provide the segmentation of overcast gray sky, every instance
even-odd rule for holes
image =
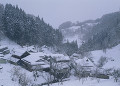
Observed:
[[[95,19],[100,17],[104,14],[114,12],[119,10],[120,6],[120,0],[0,0],[0,3],[4,4],[9,3],[10,3],[14,5],[18,4],[17,5],[24,10],[25,10],[26,13],[33,14],[36,16],[38,16],[43,17],[46,22],[50,24],[55,28],[56,28],[62,23],[69,20],[74,22],[77,21],[82,21],[90,19]]]

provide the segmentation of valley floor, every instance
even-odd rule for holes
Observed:
[[[107,79],[98,79],[89,77],[84,79],[80,79],[80,80],[77,78],[73,76],[69,77],[71,78],[66,79],[66,81],[65,81],[61,83],[61,82],[49,85],[52,86],[120,86],[120,82],[114,82],[114,79],[113,78]],[[4,68],[0,70],[0,86],[19,86],[18,82],[16,81],[12,81],[11,74],[11,70],[12,70],[14,66],[12,64],[6,63],[8,64],[0,64],[0,67],[2,67]],[[39,84],[44,81],[46,81],[44,79],[40,78],[35,82],[36,81],[32,80],[33,83]],[[23,71],[25,71],[28,77],[32,78],[33,79],[35,78],[33,77],[32,77],[32,73],[27,71],[23,69]],[[46,86],[48,85],[43,85]]]
[[[116,82],[114,82],[114,80],[111,76],[110,79],[99,79],[101,80],[94,78],[89,77],[86,79],[80,79],[80,80],[77,78],[73,76],[70,76],[72,77],[66,79],[63,83],[56,83],[49,85],[52,86],[120,86],[120,81]],[[98,61],[102,56],[110,58],[107,63],[102,67],[106,69],[109,68],[116,68],[116,69],[120,68],[118,64],[119,64],[120,60],[119,55],[120,57],[120,45],[117,46],[112,48],[113,49],[108,49],[105,54],[102,50],[91,51],[93,52],[91,52],[94,62],[97,64]],[[14,67],[16,67],[13,65],[8,63],[4,64],[6,63],[2,64],[0,64],[0,68],[3,68],[1,69],[0,70],[0,86],[21,86],[18,84],[18,80],[14,81],[12,81],[12,78],[11,73]],[[42,77],[41,76],[37,78],[38,79],[34,81],[35,78],[33,76],[33,72],[30,72],[22,68],[21,67],[21,71],[26,74],[26,75],[31,81],[31,83],[39,85],[46,82],[46,80]],[[27,50],[29,48],[22,48],[16,44],[15,44],[11,42],[10,43],[5,41],[3,41],[0,43],[1,47],[7,46],[10,51],[12,51],[12,49],[13,49],[20,52]],[[49,53],[47,54],[51,54],[51,52],[47,52],[49,51],[45,49],[44,52]],[[9,53],[8,55],[4,56],[4,58],[10,57]],[[16,66],[17,67],[19,68],[19,66]],[[3,58],[2,55],[1,58]],[[32,85],[27,85],[30,86]],[[46,86],[48,85],[43,85]],[[112,59],[114,60],[111,60]]]
[[[99,83],[96,79],[91,80],[93,79],[89,78],[87,78],[84,82],[81,80],[76,79],[72,78],[71,79],[71,80],[63,82],[64,83],[58,83],[50,85],[51,86],[120,86],[120,84],[113,81],[115,80],[111,79],[105,80],[104,79],[100,79]],[[46,84],[45,86],[47,86]]]

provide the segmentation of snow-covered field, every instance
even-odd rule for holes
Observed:
[[[46,82],[44,78],[41,76],[37,78],[38,79],[34,81],[35,78],[33,76],[33,72],[30,72],[24,69],[19,66],[16,66],[12,64],[10,64],[7,62],[8,63],[4,62],[6,63],[0,63],[0,68],[2,68],[0,71],[0,86],[21,86],[18,84],[18,80],[12,81],[12,78],[11,73],[12,75],[11,71],[15,68],[13,67],[20,68],[21,73],[26,74],[26,75],[31,81],[31,83],[36,84],[40,84]],[[27,47],[27,46],[22,47],[10,40],[6,38],[1,41],[0,42],[0,49],[7,47],[10,52],[10,53],[6,55],[0,54],[0,60],[1,58],[4,59],[11,60],[11,55],[14,54],[18,55],[18,56],[22,54],[26,51],[32,50],[32,51],[36,52],[36,56],[42,55],[41,54],[41,53],[37,53],[37,49],[33,49],[35,48],[32,46]],[[42,51],[46,53],[42,53],[44,54],[50,54],[52,53],[48,50],[44,48],[43,49]],[[31,61],[33,60],[31,59],[30,59]],[[14,58],[13,60],[15,60]]]
[[[52,84],[49,86],[120,86],[120,85],[119,81],[118,83],[114,82],[114,79],[110,78],[111,79],[100,79],[99,83],[98,80],[94,78],[89,77],[83,80],[81,79],[80,81],[79,79],[74,77],[74,76],[69,77],[71,78],[65,79],[69,81],[64,81],[63,83],[59,82],[59,83]],[[0,67],[4,67],[2,68],[4,69],[0,70],[0,86],[3,86],[1,85],[6,86],[19,86],[18,82],[12,81],[11,74],[11,70],[12,70],[14,66],[10,64],[1,64]],[[32,80],[32,81],[37,84],[41,84],[39,83],[46,81],[41,77],[39,78],[38,78],[36,82],[35,82]],[[26,72],[27,76],[31,78],[32,79],[33,78],[32,75],[32,73],[25,70],[22,71]],[[46,86],[48,85],[43,85]]]
[[[56,83],[49,86],[120,86],[120,84],[113,81],[115,80],[111,79],[107,80],[103,79],[100,79],[99,83],[98,80],[94,79],[95,78],[90,78],[90,77],[83,80],[81,80],[83,79],[79,80],[74,77],[70,77],[70,80],[68,81],[66,81],[62,83]],[[46,86],[48,85],[43,85]]]
[[[99,50],[93,51],[91,53],[94,61],[97,65],[97,63],[101,56],[102,57],[107,57],[108,59],[107,63],[102,67],[106,69],[107,67],[107,69],[112,68],[119,69],[120,67],[119,62],[120,64],[120,44],[110,49],[107,49],[106,52],[103,52],[103,50]]]
[[[0,69],[2,67],[4,68],[0,70],[0,86],[19,86],[18,83],[11,80],[11,76],[10,72],[13,67],[13,65],[7,64],[0,64]]]
[[[0,86],[21,86],[18,84],[18,80],[17,79],[19,78],[15,78],[14,82],[13,80],[12,82],[12,76],[13,78],[12,74],[14,70],[15,67],[18,68],[20,68],[20,73],[26,74],[26,76],[30,79],[32,84],[40,84],[45,82],[44,78],[42,77],[36,78],[38,79],[34,81],[33,72],[30,72],[18,66],[15,66],[13,65],[8,63],[6,64],[0,64],[0,69],[1,67],[4,68],[0,70]]]

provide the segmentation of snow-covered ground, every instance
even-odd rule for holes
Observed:
[[[0,68],[3,67],[0,71],[0,86],[19,86],[18,83],[11,80],[11,76],[10,72],[13,67],[13,65],[7,64],[0,64]]]
[[[70,80],[68,81],[66,81],[62,83],[60,82],[61,83],[56,83],[49,86],[120,86],[120,84],[115,82],[114,81],[113,79],[109,79],[109,80],[102,79],[98,80],[94,78],[89,78],[91,77],[87,78],[86,78],[82,80],[83,79],[80,80],[74,77],[70,77]],[[46,86],[48,85],[43,85]],[[99,81],[99,82],[98,83],[98,81]]]
[[[87,81],[85,78],[83,83],[82,79],[80,80],[77,78],[73,76],[71,76],[71,77],[66,80],[68,81],[64,81],[61,85],[61,83],[55,83],[49,86],[120,86],[119,82],[115,83],[113,78],[107,79],[100,79],[100,81],[98,84],[98,79],[92,78],[91,77],[87,78]],[[120,45],[118,45],[110,49],[107,49],[106,52],[101,51],[103,50],[99,50],[93,51],[91,53],[94,61],[97,65],[99,59],[103,56],[103,57],[107,57],[108,59],[107,63],[102,67],[105,69],[109,68],[113,68],[117,69],[120,68],[119,64],[120,62]],[[56,57],[56,55],[58,56],[65,57],[61,54],[52,54],[48,49],[43,47],[41,50],[42,50],[41,54],[39,51],[39,54],[35,48],[34,50],[34,46],[26,47],[27,46],[22,47],[15,43],[7,39],[6,39],[0,42],[0,46],[1,44],[0,48],[8,47],[9,51],[10,49],[10,54],[2,56],[4,55],[1,54],[0,53],[0,58],[6,58],[4,59],[6,59],[10,57],[14,52],[15,50],[16,54],[24,53],[22,52],[32,50],[36,53],[34,53],[30,55],[37,56],[42,55],[42,54],[50,56]],[[15,67],[14,65],[7,63],[2,64],[4,63],[0,64],[0,68],[3,68],[0,71],[0,86],[19,86],[18,81],[12,81],[11,72],[11,70]],[[21,67],[21,71],[27,75],[33,84],[38,84],[45,83],[46,81],[42,76],[38,77],[36,81],[34,81],[35,78],[33,76],[33,72],[30,72],[22,68]],[[66,57],[65,60],[70,59]],[[44,77],[48,77],[46,75],[47,75],[46,73],[45,76]],[[20,66],[15,66],[17,67],[18,67]],[[61,59],[60,57],[59,59]],[[32,60],[31,58],[30,60]],[[45,86],[47,86],[46,84]]]
[[[77,78],[73,76],[69,77],[71,78],[66,79],[67,81],[62,82],[64,83],[59,82],[59,83],[52,84],[49,86],[120,86],[120,85],[119,81],[118,83],[114,82],[114,79],[110,78],[111,79],[100,79],[98,84],[98,80],[94,78],[89,77],[83,80],[82,79],[80,80]],[[14,66],[10,64],[0,64],[0,67],[4,67],[2,68],[4,69],[0,70],[0,86],[3,86],[1,85],[6,86],[19,86],[18,82],[16,81],[12,81],[11,74],[11,70],[12,70]],[[34,81],[33,73],[25,70],[23,69],[22,71],[26,73],[28,77],[32,80],[33,83],[38,84],[42,84],[40,83],[45,82],[44,78],[40,77],[36,80],[38,81]],[[43,85],[46,86],[48,85]]]
[[[30,58],[25,58],[25,60],[27,60],[31,62],[35,62],[37,58],[39,61],[40,57],[41,55],[41,57],[45,55],[48,56],[56,57],[57,56],[62,58],[55,58],[58,60],[63,58],[66,59],[66,60],[69,59],[68,57],[64,58],[64,55],[62,54],[52,54],[50,50],[47,47],[43,46],[41,50],[43,52],[38,52],[37,49],[36,50],[34,46],[24,46],[22,47],[10,40],[6,38],[7,39],[5,39],[1,41],[0,42],[0,49],[7,47],[10,52],[10,53],[6,55],[0,54],[0,59],[5,59],[10,60],[12,59],[11,57],[12,53],[13,54],[20,56],[26,51],[28,51],[32,50],[34,52],[29,53],[32,54],[28,57]],[[35,77],[33,76],[33,72],[29,72],[29,71],[24,69],[19,66],[16,66],[12,64],[6,63],[0,63],[0,68],[3,68],[0,71],[0,86],[19,86],[18,81],[19,80],[13,81],[12,82],[11,71],[15,68],[13,67],[20,68],[20,72],[24,74],[26,74],[26,76],[30,79],[32,84],[37,84],[46,83],[46,80],[45,80],[49,74],[44,72],[39,73],[39,75],[41,76],[37,77],[37,78],[34,82]],[[14,58],[13,58],[14,61],[16,59]],[[47,65],[42,65],[45,66]],[[40,75],[45,75],[43,76]],[[18,59],[17,60],[18,62]]]
[[[106,69],[107,67],[107,69],[112,68],[119,69],[120,67],[119,62],[120,64],[120,44],[110,49],[107,49],[106,52],[103,52],[103,50],[99,50],[93,51],[91,53],[94,61],[97,65],[99,59],[101,58],[99,57],[107,57],[108,59],[107,63],[102,67]]]
[[[8,64],[0,64],[0,68],[2,68],[0,71],[0,86],[3,86],[1,85],[6,86],[20,86],[18,83],[18,79],[17,81],[18,78],[13,81],[12,80],[12,74],[14,70],[14,66],[15,67],[19,69],[20,67],[20,73],[26,74],[26,76],[30,79],[32,84],[40,84],[46,82],[46,80],[41,76],[40,76],[34,81],[35,78],[33,76],[33,72],[30,72],[24,69],[19,66],[15,66],[11,64],[7,63]]]

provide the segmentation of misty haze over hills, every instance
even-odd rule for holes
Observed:
[[[1,7],[1,31],[10,39],[21,45],[36,45],[41,46],[45,45],[49,46],[53,46],[53,47],[57,46],[57,50],[63,52],[67,53],[67,54],[71,55],[75,52],[77,52],[80,50],[81,52],[95,50],[110,48],[114,46],[119,44],[119,20],[120,22],[119,15],[120,14],[119,12],[115,12],[110,14],[107,14],[98,19],[94,20],[88,20],[83,22],[79,22],[73,23],[69,21],[64,23],[59,26],[59,29],[54,29],[48,24],[44,22],[43,18],[41,19],[32,15],[29,14],[29,15],[25,13],[22,9],[18,8],[18,6],[13,6],[10,4],[6,4],[5,7],[2,4]],[[72,43],[76,45],[75,49],[70,45],[71,46],[67,46],[70,44],[65,44],[69,42]],[[64,47],[62,46],[67,47],[66,50],[62,48]],[[78,44],[79,48],[78,50],[77,47],[78,49],[77,44]]]
[[[4,4],[4,5],[8,3],[8,4],[10,3],[14,5],[17,5],[24,10],[28,14],[32,14],[36,16],[38,16],[38,15],[42,18],[44,18],[45,22],[49,23],[51,25],[55,28],[58,28],[59,25],[66,21],[73,21],[71,22],[79,21],[81,22],[87,20],[92,19],[94,20],[101,17],[102,15],[107,14],[109,13],[118,11],[120,7],[119,2],[120,4],[120,0],[49,0],[51,1],[45,0],[34,0],[36,1],[32,0],[0,0],[0,3]]]
[[[64,23],[59,26],[59,28],[63,34],[64,38],[65,36],[64,40],[70,40],[68,41],[75,40],[73,41],[77,40],[79,45],[83,44],[82,45],[80,48],[80,49],[84,48],[82,49],[86,51],[89,50],[87,51],[95,50],[110,48],[119,44],[120,40],[119,38],[120,38],[119,34],[120,34],[119,24],[120,22],[120,12],[116,12],[108,14],[107,14],[98,19],[94,20],[90,20],[83,22],[79,22],[73,23],[69,21]]]

